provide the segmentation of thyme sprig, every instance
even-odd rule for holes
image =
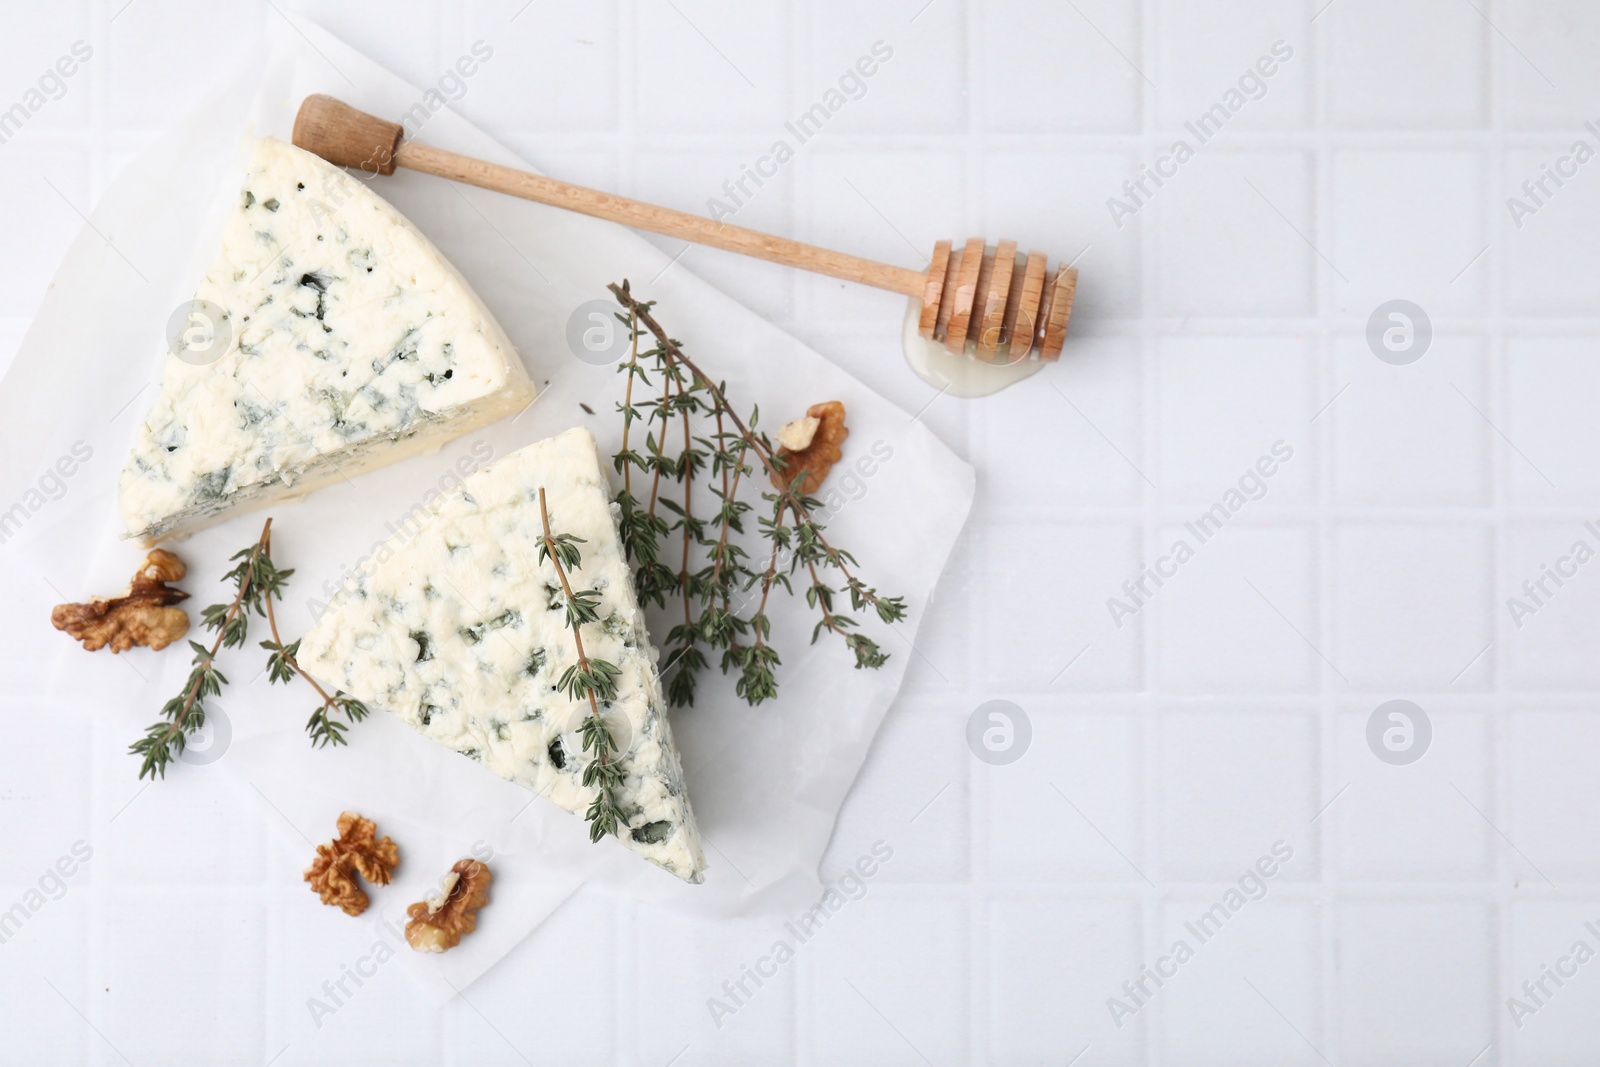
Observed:
[[[281,598],[281,580],[271,594],[265,597],[265,612],[272,638],[259,643],[269,652],[267,675],[270,684],[291,683],[297,674],[314,689],[321,701],[307,721],[306,729],[314,748],[347,744],[347,725],[334,717],[341,714],[350,723],[359,722],[368,716],[369,710],[363,702],[338,690],[331,695],[297,663],[300,639],[287,645],[283,643],[277,626],[272,601]],[[267,530],[263,530],[264,554],[270,563],[270,519]],[[294,572],[290,569],[278,572],[280,579],[285,579]]]
[[[592,843],[608,835],[617,835],[626,820],[615,795],[625,776],[615,743],[601,715],[599,703],[616,700],[619,669],[611,663],[587,656],[582,636],[582,626],[598,622],[599,591],[593,589],[574,592],[567,573],[581,567],[581,545],[586,540],[570,534],[553,535],[548,513],[545,491],[541,485],[538,493],[543,534],[539,550],[539,560],[552,562],[562,589],[565,621],[573,636],[577,658],[561,675],[556,688],[576,701],[587,700],[591,712],[580,728],[583,752],[593,753],[582,774],[583,786],[597,791],[586,813]]]
[[[770,644],[771,621],[766,609],[774,585],[793,595],[792,576],[806,569],[806,603],[820,614],[811,641],[832,633],[843,640],[859,668],[878,669],[890,658],[850,617],[839,612],[834,599],[847,592],[853,611],[871,610],[886,625],[906,617],[903,598],[882,595],[858,576],[855,556],[830,543],[815,515],[825,508],[821,501],[801,494],[801,477],[786,478],[784,460],[765,433],[758,431],[759,409],[753,407],[746,422],[728,402],[726,383],[712,380],[650,314],[655,303],[636,300],[627,281],[608,287],[623,309],[616,319],[630,330],[631,354],[619,370],[628,376],[624,399],[617,407],[624,419],[623,446],[613,460],[625,483],[618,496],[624,553],[633,565],[641,602],[666,607],[669,598],[681,599],[685,618],[667,634],[668,665],[679,668],[668,684],[668,701],[676,707],[693,702],[699,673],[708,665],[704,650],[720,651],[722,673],[738,675],[734,691],[754,706],[778,695],[775,669],[782,661]],[[759,468],[781,489],[760,494],[772,512],[759,520],[759,535],[772,543],[766,569],[755,571],[740,540],[751,505],[738,495]],[[694,515],[695,481],[708,466],[715,511],[709,518]],[[662,561],[664,540],[676,532],[682,535],[676,570]],[[660,380],[660,399],[634,401],[634,383],[651,390],[653,373]],[[648,504],[634,496],[632,471],[651,480]],[[643,452],[630,447],[630,428],[642,420],[647,433]],[[681,484],[682,504],[663,495],[663,477]],[[701,416],[716,427],[707,437],[692,434],[693,416]],[[682,444],[673,454],[666,443],[681,421]],[[760,598],[752,615],[740,614],[759,585]],[[640,339],[648,333],[655,345],[641,354]]]
[[[139,778],[164,776],[168,764],[184,752],[188,737],[203,729],[207,714],[206,698],[218,696],[228,680],[215,664],[221,649],[242,647],[247,639],[251,612],[267,619],[273,639],[259,643],[269,650],[268,672],[269,682],[289,682],[298,674],[311,684],[323,701],[306,727],[315,747],[345,743],[344,725],[331,717],[338,712],[353,722],[365,718],[369,711],[361,702],[339,691],[331,696],[295,662],[299,641],[283,646],[272,609],[274,600],[279,600],[294,568],[278,568],[271,558],[271,518],[267,519],[256,542],[230,557],[237,564],[223,576],[236,587],[231,602],[207,606],[201,614],[203,628],[218,632],[210,648],[192,640],[188,643],[194,653],[193,668],[181,691],[161,708],[161,719],[146,729],[145,736],[130,746],[130,752],[142,757]]]
[[[188,643],[194,654],[192,669],[180,693],[165,703],[160,711],[161,719],[147,728],[144,736],[129,747],[130,753],[141,756],[139,779],[163,777],[168,764],[184,752],[188,736],[203,730],[207,714],[206,698],[219,695],[228,680],[216,666],[216,656],[223,647],[242,647],[247,637],[249,609],[261,612],[262,597],[281,585],[285,576],[276,570],[266,552],[271,522],[269,517],[257,542],[230,557],[240,562],[224,576],[237,587],[230,603],[209,605],[201,613],[203,628],[218,632],[209,648],[191,639]]]

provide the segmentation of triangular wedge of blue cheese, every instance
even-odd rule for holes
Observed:
[[[192,327],[167,355],[159,397],[144,419],[120,479],[120,504],[127,536],[150,542],[189,533],[240,508],[260,506],[433,447],[528,405],[535,392],[509,339],[455,269],[409,221],[360,182],[312,154],[270,138],[256,142],[243,187],[224,225],[221,247],[196,292]]]
[[[436,497],[347,579],[300,645],[297,661],[317,679],[398,716],[430,738],[582,818],[596,793],[581,782],[586,762],[580,729],[591,708],[557,689],[557,680],[578,660],[554,564],[538,558],[543,531],[538,490],[545,491],[552,533],[580,536],[581,565],[567,576],[574,590],[597,589],[599,622],[582,627],[586,654],[619,667],[616,699],[601,708],[627,776],[617,795],[626,823],[617,836],[624,846],[689,882],[700,882],[706,864],[665,708],[653,649],[620,544],[616,514],[595,439],[584,429],[573,429],[515,452],[469,476],[455,493]]]

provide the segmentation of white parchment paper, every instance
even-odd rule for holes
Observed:
[[[838,640],[808,646],[811,616],[799,600],[775,609],[775,641],[784,653],[780,699],[754,709],[735,698],[730,681],[708,671],[696,706],[671,713],[692,800],[707,841],[707,883],[690,887],[608,842],[590,846],[584,824],[381,714],[353,728],[348,749],[311,751],[302,728],[314,702],[305,685],[269,686],[263,676],[265,623],[256,619],[248,646],[219,658],[230,679],[213,726],[172,774],[223,773],[261,803],[265,818],[309,847],[332,836],[339,810],[360,810],[402,845],[403,865],[362,921],[392,943],[406,903],[420,899],[457,858],[488,858],[497,878],[478,932],[444,957],[399,956],[440,1001],[478,977],[584,883],[714,916],[781,914],[816,898],[818,865],[843,799],[899,686],[932,591],[972,503],[973,472],[922,425],[819,355],[715,290],[627,229],[406,171],[376,186],[456,264],[508,331],[543,394],[531,409],[445,447],[263,512],[238,516],[175,546],[190,565],[191,611],[223,598],[227,555],[254,540],[265,514],[274,516],[274,559],[296,571],[278,619],[286,641],[301,635],[344,574],[374,549],[427,490],[449,484],[455,464],[500,455],[578,423],[592,430],[608,453],[618,445],[622,374],[574,359],[566,339],[569,317],[586,301],[607,299],[606,283],[628,277],[694,357],[774,426],[822,399],[844,401],[852,433],[831,487],[838,496],[830,528],[878,588],[907,598],[908,620],[893,628],[861,620],[893,657],[881,671],[858,671]],[[212,253],[222,205],[235,197],[246,138],[264,133],[288,139],[299,100],[326,91],[378,115],[401,116],[424,95],[312,24],[281,25],[259,64],[126,167],[70,250],[0,392],[0,500],[28,502],[4,549],[65,599],[120,589],[143,553],[117,538],[116,476],[160,372],[167,315],[189,296]],[[96,661],[41,621],[37,648],[19,652],[48,667],[50,692],[73,714],[95,713],[134,739],[188,672],[188,651],[133,652],[125,672]],[[447,109],[429,119],[420,139],[481,158],[529,166]],[[351,921],[306,892],[306,922],[334,929]],[[92,455],[63,477],[57,462],[75,447]],[[894,324],[885,324],[883,358],[899,360]]]

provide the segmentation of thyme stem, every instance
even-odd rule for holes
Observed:
[[[566,619],[574,640],[578,663],[564,673],[558,686],[575,698],[585,695],[591,712],[582,729],[584,752],[593,751],[594,757],[583,773],[583,785],[596,787],[597,793],[587,812],[591,842],[610,834],[618,835],[627,822],[614,793],[624,774],[614,757],[617,749],[598,707],[599,698],[613,699],[616,695],[615,680],[621,671],[607,662],[588,658],[581,632],[583,621],[594,621],[598,594],[592,590],[574,593],[562,560],[575,569],[582,561],[577,545],[582,540],[570,535],[554,536],[550,523],[544,486],[539,487],[540,516],[543,530],[541,556],[552,562],[566,600]]]
[[[716,544],[712,583],[713,589],[721,589],[721,579],[724,568],[726,550],[733,517],[731,504],[737,494],[740,478],[744,471],[743,460],[748,444],[742,441],[730,487],[730,482],[725,464],[722,471],[723,499],[724,503],[723,514],[718,540]],[[722,410],[718,406],[717,413],[718,436],[720,441],[723,431]],[[728,606],[724,589],[724,607]]]
[[[261,646],[269,651],[268,668],[269,683],[290,683],[297,675],[312,687],[320,701],[305,726],[314,748],[346,744],[344,733],[347,727],[332,716],[335,711],[343,713],[350,722],[360,722],[370,713],[364,703],[338,690],[331,695],[297,662],[299,641],[284,645],[276,623],[274,602],[281,594],[281,586],[294,571],[277,569],[271,559],[270,529],[264,531],[261,556],[273,585],[260,597],[271,635],[270,640],[260,642]]]
[[[684,505],[682,551],[679,583],[684,603],[685,626],[693,627],[693,620],[690,608],[690,573],[689,569],[690,549],[693,536],[692,494],[693,476],[693,463],[691,459],[683,464]],[[685,457],[689,456],[692,445],[688,408],[683,402],[684,391],[681,379],[677,384],[677,392],[680,402]]]
[[[235,596],[224,618],[223,624],[218,627],[219,632],[206,657],[208,666],[214,661],[227,635],[228,627],[240,612],[249,589],[255,561],[261,555],[270,538],[271,519],[267,518],[261,535],[252,552]],[[183,729],[196,701],[201,682],[201,678],[197,678],[188,686],[182,711],[169,728],[166,735],[169,742],[171,737]]]
[[[650,498],[647,514],[650,519],[655,519],[664,454],[667,420],[670,416],[667,407],[670,399],[673,376],[664,372],[662,396],[660,402],[652,413],[652,418],[660,417],[662,422],[661,434],[657,442]],[[637,311],[630,308],[630,313],[636,315]]]
[[[630,311],[631,354],[625,389],[624,408],[631,413],[632,407],[632,396],[634,380],[638,365],[638,343],[639,337],[636,314]],[[624,417],[622,443],[622,453],[627,454],[629,447],[629,435],[632,421],[632,417]],[[631,477],[632,463],[627,463],[623,467],[624,489],[631,497]]]
[[[777,572],[781,543],[775,536],[769,565],[762,579],[762,594],[756,612],[757,617],[765,616],[769,595]],[[774,526],[781,525],[783,514],[787,503],[780,500],[774,518]],[[761,627],[755,627],[757,647],[765,647]]]
[[[551,555],[557,575],[564,593],[569,601],[573,600],[574,594],[565,571],[555,553],[556,543],[551,531],[544,488],[539,489],[540,514],[543,528],[543,540]],[[575,646],[580,668],[586,670],[589,666],[580,628],[572,628]],[[588,697],[592,712],[596,717],[600,715],[594,693],[590,690]]]
[[[327,693],[316,680],[301,668],[293,654],[286,652],[283,657],[284,661],[317,692],[325,707],[331,704],[334,698]],[[273,642],[280,648],[284,647],[275,621],[275,613],[272,605],[273,597],[265,597],[266,615]],[[265,544],[263,549],[270,559],[270,533],[264,533]]]

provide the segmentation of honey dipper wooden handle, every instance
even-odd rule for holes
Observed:
[[[319,94],[306,97],[296,118],[293,143],[337,165],[359,168],[371,174],[391,174],[399,166],[668,236],[920,298],[924,295],[928,276],[923,272],[869,260],[472,158],[402,138],[403,127],[363,112],[332,97]]]

